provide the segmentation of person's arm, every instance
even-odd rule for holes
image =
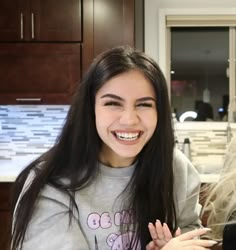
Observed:
[[[199,174],[195,168],[192,164],[183,153],[178,150],[174,151],[174,188],[176,203],[177,221],[178,225],[183,233],[191,230],[197,228],[201,227],[201,222],[199,218],[201,207],[199,203],[199,196],[201,183]]]
[[[197,250],[195,249],[202,250],[207,250],[218,242],[211,240],[206,240],[196,239],[202,235],[206,234],[209,230],[208,228],[200,228],[202,229],[193,230],[178,236],[177,237],[168,239],[164,245],[165,246],[160,246],[155,240],[155,239],[149,243],[146,247],[146,250],[176,250]],[[158,236],[158,230],[160,233],[160,228],[155,228],[154,230],[154,225],[149,225],[150,234],[154,237]],[[163,225],[163,231],[167,231],[165,230]],[[157,232],[153,232],[151,231],[156,231]]]
[[[23,245],[23,250],[30,250],[34,249],[41,250],[53,250],[57,249],[64,250],[79,250],[77,249],[90,250],[87,244],[83,234],[80,228],[77,216],[72,215],[72,219],[73,220],[69,221],[69,199],[66,195],[54,188],[47,185],[43,190],[36,204],[35,210],[32,217],[27,229],[25,239]]]

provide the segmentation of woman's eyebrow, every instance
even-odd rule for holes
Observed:
[[[114,94],[106,94],[100,97],[103,98],[107,98],[107,97],[115,99],[122,101],[124,101],[124,99],[119,96],[118,96]]]
[[[144,97],[137,99],[137,102],[147,101],[151,101],[149,100],[156,102],[156,99],[152,97],[147,96],[149,97]]]
[[[122,101],[123,101],[125,100],[121,97],[114,94],[106,94],[100,97],[103,98],[108,98],[106,97],[116,99]],[[152,101],[156,102],[156,99],[152,97],[148,96],[146,97],[139,98],[135,101],[139,102],[146,101]]]

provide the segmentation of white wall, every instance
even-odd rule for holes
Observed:
[[[144,0],[145,2],[145,52],[151,56],[158,62],[159,61],[158,56],[158,39],[159,35],[158,26],[158,17],[160,8],[169,9],[198,9],[196,8],[205,9],[219,9],[219,12],[222,8],[225,9],[229,9],[236,8],[236,0]]]
[[[197,0],[199,1],[191,0],[155,0],[153,1],[159,2],[159,6],[162,8],[205,8],[220,8],[235,7],[236,5],[236,4],[235,0]]]

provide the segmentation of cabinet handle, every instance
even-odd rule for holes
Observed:
[[[42,100],[42,98],[16,98],[16,101],[19,102],[41,102]]]
[[[34,13],[31,13],[31,38],[34,39],[35,38],[34,29]]]
[[[20,38],[23,39],[24,37],[24,17],[22,12],[20,15]]]

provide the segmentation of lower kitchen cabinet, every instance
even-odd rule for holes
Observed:
[[[11,227],[11,220],[10,203],[11,191],[12,183],[7,183],[3,182],[1,183],[0,184],[0,249],[3,250],[8,250],[9,248],[10,239]]]
[[[78,43],[17,43],[4,43],[0,45],[0,99],[1,104],[65,104],[70,103],[72,95],[81,77],[81,45]]]

